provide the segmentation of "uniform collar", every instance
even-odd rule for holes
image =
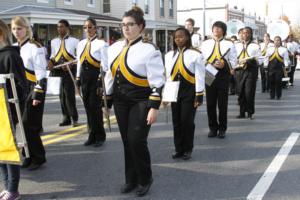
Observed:
[[[137,43],[142,40],[142,36],[139,36],[138,38],[133,41],[129,43],[128,40],[125,40],[126,46],[131,46]]]
[[[66,34],[62,39],[60,36],[58,37],[62,40],[68,39],[69,38],[69,34]]]
[[[88,41],[92,42],[94,40],[98,37],[96,33],[92,38],[88,39]]]
[[[30,39],[31,38],[27,38],[23,43],[19,43],[20,48],[21,47],[25,45]]]
[[[219,42],[223,40],[224,38],[225,37],[220,37],[222,38],[218,39],[215,37],[213,37],[213,39],[215,42]]]

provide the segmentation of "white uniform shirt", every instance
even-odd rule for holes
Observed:
[[[201,39],[201,35],[197,33],[194,33],[194,31],[191,35],[192,45],[194,48],[199,49],[200,49],[201,43],[202,43]]]
[[[234,45],[233,42],[223,39],[221,39],[220,42],[220,53],[222,57],[229,49],[229,51],[225,56],[223,59],[227,60],[228,64],[231,65],[232,68],[235,68],[237,64],[237,59],[236,50]],[[214,51],[215,45],[216,45],[216,41],[213,39],[208,39],[210,40],[206,40],[202,43],[201,50],[203,56],[206,61],[210,58]]]
[[[267,43],[263,42],[258,45],[260,45],[260,49],[263,56],[265,55],[268,48],[274,46],[274,43],[270,42]]]
[[[278,48],[278,52],[281,58],[282,56],[283,60],[285,66],[286,68],[289,64],[289,57],[287,48],[281,46]],[[270,57],[275,53],[276,48],[274,46],[272,47],[271,47],[267,49],[266,58],[264,61],[264,65],[265,67],[268,66]]]
[[[250,43],[246,46],[244,46],[244,44],[240,42],[241,43],[237,43],[235,44],[237,55],[237,59],[240,56],[244,49],[245,47],[248,58],[249,57],[251,57],[257,60],[259,65],[263,63],[263,59],[259,59],[261,58],[261,53],[260,46],[257,44],[253,42]]]
[[[200,93],[204,91],[205,83],[205,67],[202,54],[199,52],[195,50],[191,49],[185,49],[183,53],[183,61],[184,65],[188,70],[190,72],[194,74],[195,82],[195,89],[196,93]],[[172,81],[171,74],[172,71],[177,60],[179,55],[179,50],[174,56],[174,50],[170,51],[165,55],[165,59],[166,75],[168,81]]]
[[[107,54],[108,44],[103,40],[101,40],[97,39],[97,36],[93,36],[95,37],[91,38],[91,47],[89,52],[90,56],[96,60],[101,63],[101,66],[104,72],[106,72],[108,68],[107,61]],[[88,41],[88,39],[83,39],[78,43],[77,50],[77,77],[80,77],[80,71],[81,67],[80,56],[84,53],[85,47]]]
[[[75,38],[70,36],[66,36],[63,40],[65,41],[65,49],[68,53],[69,54],[74,58],[76,58],[76,52],[77,46],[79,42],[79,40]],[[51,41],[51,54],[50,59],[55,59],[60,50],[61,45],[62,41],[62,39],[58,37],[52,40]]]
[[[21,44],[20,49],[20,54],[22,58],[24,65],[26,69],[32,72],[34,72],[37,81],[42,80],[40,79],[46,78],[46,69],[47,65],[46,56],[43,47],[38,46],[38,44],[28,39],[28,40]],[[19,44],[14,44],[17,45]]]
[[[160,88],[164,85],[165,81],[164,72],[164,67],[161,52],[157,49],[156,49],[154,45],[143,41],[139,38],[129,46],[127,53],[126,62],[128,69],[133,72],[137,75],[147,80],[150,88]],[[108,63],[109,69],[105,77],[106,91],[107,95],[113,95],[113,86],[114,78],[112,72],[112,66],[117,57],[122,53],[123,49],[127,44],[127,40],[123,40],[116,42],[108,48]],[[157,96],[156,91],[150,95]]]

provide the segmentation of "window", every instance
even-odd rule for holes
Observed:
[[[110,0],[103,0],[103,12],[106,13],[110,13]]]
[[[145,0],[144,5],[145,7],[144,8],[145,14],[149,14],[149,0]]]
[[[95,0],[88,0],[88,2],[87,6],[90,7],[95,7]]]
[[[132,0],[132,4],[135,5],[137,4],[137,0]]]
[[[164,17],[164,0],[160,0],[160,16],[163,17]]]
[[[73,0],[64,0],[64,4],[67,5],[73,5]]]
[[[37,3],[49,3],[49,0],[37,0]]]
[[[174,4],[173,0],[169,0],[169,17],[172,17],[173,19],[174,15]]]

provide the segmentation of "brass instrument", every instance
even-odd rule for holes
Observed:
[[[245,27],[245,24],[241,21],[236,19],[232,19],[226,22],[227,28],[227,36],[230,37],[234,35],[238,37],[238,32],[240,29]]]
[[[290,31],[290,27],[289,26],[285,21],[281,20],[277,20],[275,21],[270,23],[267,27],[267,33],[271,34],[270,35],[270,39],[273,40],[274,40],[275,37],[278,36],[280,37],[282,41],[286,40],[289,35]]]

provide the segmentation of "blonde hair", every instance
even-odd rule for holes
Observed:
[[[12,41],[10,32],[8,27],[4,21],[0,19],[0,35],[4,36],[3,37],[3,41],[0,43],[2,43],[1,45],[2,47],[7,46],[8,46],[12,45]]]
[[[26,20],[28,19],[21,16],[16,16],[12,18],[11,23],[11,27],[14,24],[18,26],[20,26],[26,28],[26,36],[30,38],[30,40],[33,36],[32,29],[28,20]]]

